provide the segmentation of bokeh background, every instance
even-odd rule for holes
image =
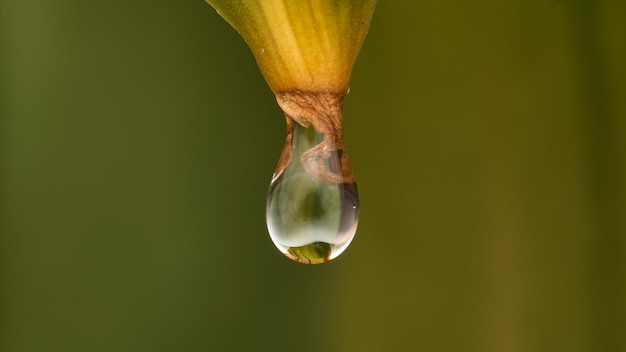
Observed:
[[[0,4],[0,344],[1,352],[72,351],[626,351],[626,2],[617,0],[380,1],[367,40],[355,68],[345,108],[346,141],[360,188],[362,207],[360,227],[352,246],[337,260],[317,267],[292,263],[275,250],[265,230],[264,205],[267,187],[284,141],[284,120],[245,43],[204,1],[159,1],[3,0]]]

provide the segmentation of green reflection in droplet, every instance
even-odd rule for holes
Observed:
[[[329,260],[332,252],[332,249],[330,244],[322,242],[315,242],[308,245],[300,247],[292,247],[288,249],[288,253],[285,254],[293,260],[305,263],[316,264],[325,262]]]
[[[271,183],[267,201],[267,223],[271,238],[278,249],[288,257],[298,262],[316,264],[328,261],[336,257],[345,250],[353,238],[357,227],[359,207],[357,189],[353,179],[345,183],[343,175],[352,175],[348,159],[344,149],[330,150],[323,158],[310,155],[325,142],[325,136],[312,126],[306,127],[288,119],[288,135],[277,173]]]

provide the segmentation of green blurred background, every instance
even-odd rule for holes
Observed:
[[[267,187],[285,139],[284,119],[242,39],[204,1],[155,1],[5,0],[0,5],[0,351],[56,351],[626,351],[626,2],[618,0],[380,1],[367,40],[355,68],[345,108],[346,140],[361,192],[362,211],[359,231],[351,247],[338,260],[317,267],[292,263],[275,250],[264,228],[264,205]]]

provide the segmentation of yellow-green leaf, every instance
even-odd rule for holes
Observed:
[[[303,91],[328,92],[344,94],[347,89],[352,67],[361,47],[370,23],[376,0],[207,0],[244,38],[251,49],[264,76],[274,93],[294,90]]]

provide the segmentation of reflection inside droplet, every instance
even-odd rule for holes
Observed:
[[[356,184],[343,142],[341,127],[318,131],[312,123],[306,127],[287,116],[287,139],[277,169],[270,186],[267,201],[267,225],[272,240],[278,249],[288,257],[298,262],[315,264],[325,262],[337,257],[345,250],[354,237],[358,222],[359,204]]]

